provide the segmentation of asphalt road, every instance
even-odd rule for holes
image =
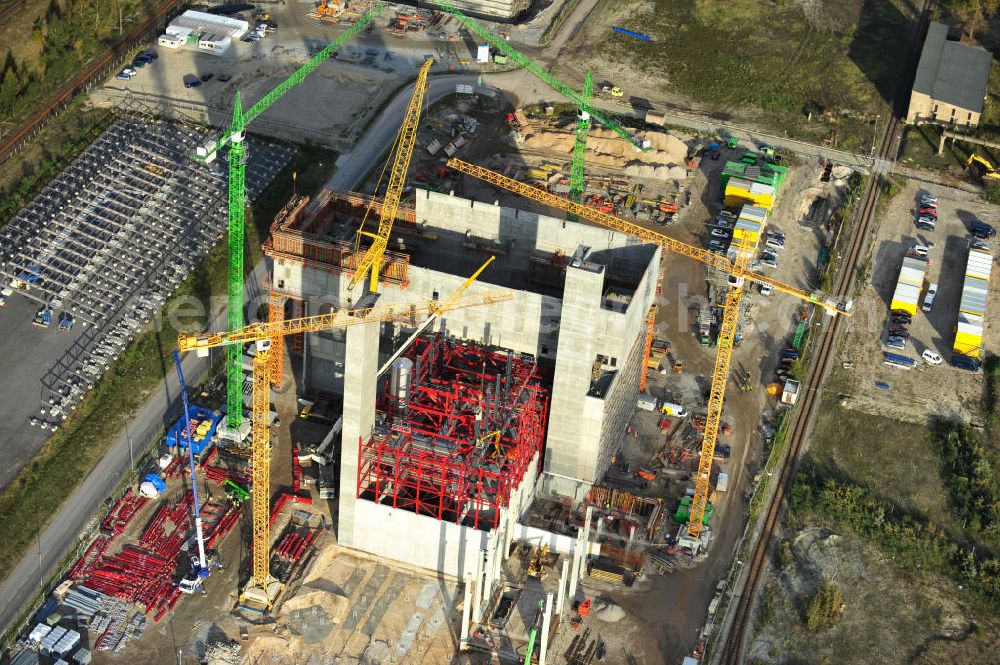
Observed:
[[[363,137],[352,151],[342,156],[338,162],[338,169],[327,184],[327,188],[336,191],[352,190],[359,186],[370,171],[381,164],[400,128],[400,122],[414,90],[414,82],[399,91],[370,126]],[[425,100],[427,105],[432,105],[446,96],[456,92],[456,85],[476,85],[478,77],[469,75],[446,75],[429,79]]]
[[[68,552],[78,544],[79,537],[94,516],[96,510],[130,472],[132,458],[139,459],[172,417],[180,411],[177,375],[171,370],[90,474],[65,501],[61,510],[42,532],[36,546],[31,549],[0,587],[0,625],[5,630],[39,591],[42,584]],[[202,380],[215,356],[200,358],[190,352],[181,361],[186,380],[192,385]],[[259,293],[265,274],[265,268],[262,262],[248,278],[245,287],[248,299]],[[215,313],[209,330],[225,328],[225,311]],[[2,381],[0,386],[7,386],[11,381]]]

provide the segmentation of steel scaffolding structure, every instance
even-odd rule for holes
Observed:
[[[497,527],[501,509],[508,507],[512,493],[530,471],[536,453],[542,450],[547,422],[549,394],[534,357],[435,335],[416,339],[403,362],[405,376],[400,377],[400,367],[394,367],[391,381],[378,400],[379,419],[372,437],[360,443],[357,497],[485,531]]]

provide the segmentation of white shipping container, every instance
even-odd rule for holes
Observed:
[[[893,301],[917,304],[921,290],[921,286],[912,284],[900,283],[897,286],[893,296]]]
[[[729,477],[727,473],[720,472],[718,476],[716,488],[718,492],[726,492],[728,488]]]
[[[980,250],[970,250],[966,271],[966,275],[975,276],[987,280],[990,278],[993,255]]]
[[[901,269],[898,282],[908,284],[921,286],[923,282],[925,274],[923,270],[920,270],[904,265]]]
[[[751,219],[762,223],[766,221],[767,213],[767,209],[758,206],[744,205],[741,209],[739,216],[741,218]]]

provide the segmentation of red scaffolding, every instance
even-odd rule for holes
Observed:
[[[501,510],[509,505],[511,494],[529,472],[536,454],[542,450],[545,435],[549,398],[534,357],[435,335],[416,339],[406,356],[413,364],[404,380],[395,376],[378,399],[379,423],[371,439],[360,442],[357,496],[377,503],[484,530],[497,527]]]

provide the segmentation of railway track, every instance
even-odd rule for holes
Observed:
[[[159,6],[147,20],[133,28],[122,40],[99,55],[57,93],[40,109],[32,114],[21,126],[2,138],[0,142],[0,164],[4,161],[27,141],[34,137],[43,126],[78,94],[87,90],[100,77],[106,76],[143,37],[167,19],[180,4],[179,0],[169,0]],[[16,1],[13,5],[0,9],[0,16],[19,10],[21,4]]]
[[[822,384],[835,354],[833,352],[844,317],[837,316],[827,325],[817,351],[816,362],[810,375],[802,406],[790,432],[789,449],[779,475],[774,495],[767,509],[762,529],[749,561],[749,570],[743,591],[738,599],[732,626],[722,645],[721,657],[717,661],[723,665],[738,665],[743,662],[743,650],[748,630],[752,623],[752,611],[757,592],[764,578],[769,561],[770,546],[778,526],[794,468],[802,451],[808,431],[822,401]],[[873,157],[873,172],[867,183],[858,224],[852,235],[845,262],[835,284],[834,293],[847,295],[852,292],[856,278],[856,267],[862,256],[877,205],[882,177],[882,164],[893,162],[898,148],[897,135],[901,117],[906,111],[897,104],[891,117],[883,129],[877,153]],[[933,0],[925,0],[918,22],[912,47],[914,62],[918,53]],[[903,94],[901,99],[908,100],[908,94]]]

